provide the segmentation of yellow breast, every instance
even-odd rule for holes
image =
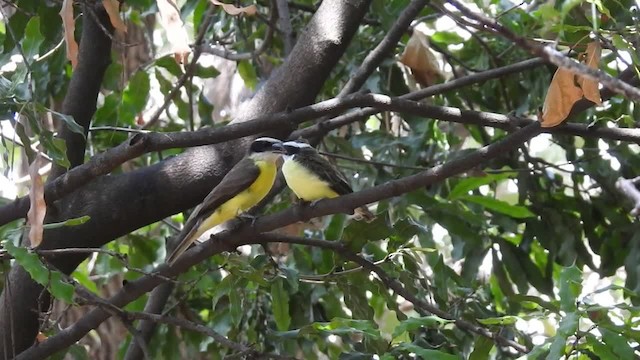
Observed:
[[[282,171],[288,186],[296,195],[299,198],[305,201],[314,201],[326,198],[331,198],[339,196],[336,192],[332,190],[326,182],[322,180],[316,175],[298,162],[292,159],[286,159],[282,167]]]

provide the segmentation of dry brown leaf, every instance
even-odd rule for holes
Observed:
[[[400,58],[400,62],[409,67],[417,82],[424,86],[429,86],[434,84],[439,80],[443,78],[443,75],[439,68],[438,63],[433,53],[431,52],[428,39],[426,35],[420,31],[414,30],[412,35],[407,44]]]
[[[37,344],[38,343],[41,343],[49,338],[43,333],[42,332],[38,332],[36,339]]]
[[[602,102],[598,85],[598,81],[588,79],[582,76],[578,75],[578,83],[582,89],[585,98],[601,106]],[[594,41],[588,44],[585,57],[585,61],[586,65],[593,69],[598,69],[602,50],[599,41]]]
[[[127,32],[127,26],[123,21],[120,16],[120,2],[117,0],[103,0],[102,2],[105,9],[109,17],[111,23],[114,28],[125,33]]]
[[[29,227],[29,238],[31,247],[34,248],[38,246],[42,241],[43,235],[43,224],[46,211],[46,205],[44,197],[44,184],[41,176],[38,171],[40,162],[38,155],[29,168],[29,173],[31,180],[31,187],[29,192],[30,204],[30,208],[27,214],[27,219]]]
[[[189,37],[182,20],[180,16],[180,12],[174,0],[156,0],[160,15],[162,25],[166,33],[167,39],[171,45],[176,61],[181,64],[185,63],[190,52],[189,41]]]
[[[75,29],[75,22],[73,10],[73,0],[64,0],[59,14],[62,19],[64,31],[64,37],[66,44],[66,49],[67,57],[71,62],[73,70],[76,67],[78,59],[78,44],[75,39],[74,35]]]
[[[575,103],[582,98],[583,93],[580,87],[575,84],[575,74],[564,68],[558,68],[554,75],[546,95],[542,112],[541,127],[552,127],[560,124],[566,119]]]
[[[237,7],[233,5],[224,3],[216,0],[211,0],[212,4],[222,7],[224,11],[233,16],[237,15],[244,14],[251,16],[255,15],[257,11],[257,7],[254,5],[243,7]]]

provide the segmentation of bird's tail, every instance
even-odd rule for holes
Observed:
[[[376,217],[367,207],[363,206],[362,207],[356,208],[354,211],[354,219],[358,221],[364,220],[364,221],[368,223],[373,221]]]
[[[190,246],[201,234],[197,234],[198,226],[194,226],[188,231],[184,231],[177,235],[174,243],[179,243],[176,247],[166,258],[165,262],[171,265],[176,261],[178,257],[186,251]]]

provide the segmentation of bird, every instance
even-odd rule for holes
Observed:
[[[282,143],[279,139],[267,137],[261,137],[254,140],[251,144],[247,155],[234,166],[224,177],[221,181],[194,210],[186,222],[183,228],[174,241],[177,246],[166,259],[167,264],[173,264],[179,256],[187,250],[192,243],[208,230],[238,216],[243,217],[244,213],[259,203],[268,193],[274,184],[277,173],[277,160],[281,156],[280,147],[273,147]]]
[[[352,188],[344,175],[318,152],[315,148],[303,140],[295,140],[273,145],[283,153],[282,173],[288,186],[301,201],[314,203],[319,200],[327,198],[333,198],[354,192]],[[356,219],[369,222],[375,219],[375,215],[365,207],[355,209]]]

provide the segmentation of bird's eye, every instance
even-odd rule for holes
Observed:
[[[288,145],[284,145],[284,147],[286,151],[287,154],[295,154],[299,152],[300,148],[296,146]]]

